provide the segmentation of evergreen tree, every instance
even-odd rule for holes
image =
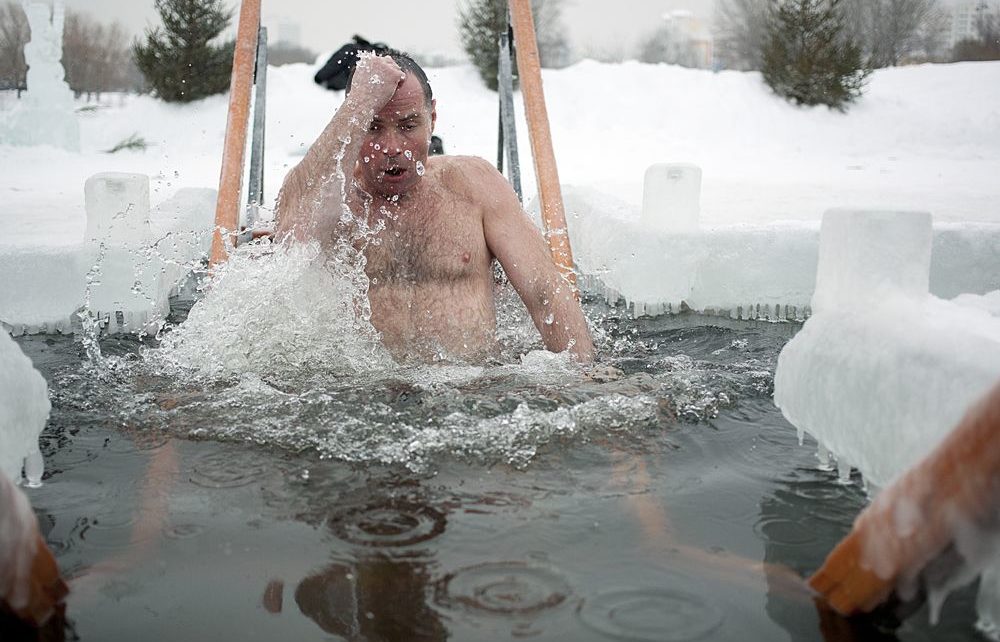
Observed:
[[[146,44],[134,43],[133,52],[137,65],[158,96],[167,102],[188,102],[227,91],[230,82],[234,45],[232,41],[216,45],[212,43],[230,23],[232,13],[222,5],[222,0],[156,0],[155,5],[163,23],[162,30],[158,27],[146,33]]]
[[[497,74],[499,58],[498,41],[501,34],[506,32],[508,23],[507,14],[507,2],[503,0],[470,0],[459,11],[459,32],[463,48],[469,56],[487,87],[495,92],[498,87]]]
[[[839,9],[840,0],[773,0],[774,4],[769,29],[769,36],[763,52],[763,76],[768,85],[779,95],[798,104],[810,105],[823,104],[844,111],[849,103],[859,98],[870,71],[863,62],[860,47],[846,34],[843,14]]]
[[[459,10],[459,32],[462,45],[487,87],[497,91],[497,74],[499,58],[499,37],[508,29],[508,0],[467,0]],[[532,10],[541,67],[561,67],[569,63],[570,54],[561,14],[562,0],[532,0]],[[513,76],[517,76],[516,62],[513,62]],[[516,50],[516,42],[511,47]]]

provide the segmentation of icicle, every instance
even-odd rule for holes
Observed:
[[[44,463],[41,451],[37,448],[28,453],[25,459],[24,466],[24,471],[27,481],[26,485],[30,488],[38,488],[42,486],[42,477],[44,470]]]
[[[816,456],[818,460],[818,467],[820,470],[829,471],[833,469],[829,450],[821,444],[818,445]]]
[[[852,467],[844,458],[838,458],[837,466],[838,472],[838,481],[843,484],[849,484]]]

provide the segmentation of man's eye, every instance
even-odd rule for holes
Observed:
[[[375,132],[379,131],[380,127],[380,125],[376,123],[373,123],[369,126],[368,131],[371,132]]]

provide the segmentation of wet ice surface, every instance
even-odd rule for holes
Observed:
[[[183,386],[123,366],[97,383],[81,363],[81,348],[68,337],[35,337],[18,340],[53,387],[53,417],[42,438],[47,484],[30,495],[48,540],[66,573],[85,576],[69,600],[69,619],[81,640],[137,640],[154,630],[165,639],[509,639],[513,636],[553,640],[729,640],[976,639],[969,591],[952,596],[936,629],[919,613],[894,633],[872,632],[870,623],[850,623],[819,615],[811,600],[739,560],[783,564],[803,574],[816,569],[864,504],[864,492],[817,468],[813,445],[798,446],[795,431],[771,404],[771,378],[777,353],[797,327],[682,316],[635,322],[592,303],[605,360],[626,372],[622,379],[602,384],[587,380],[570,364],[534,352],[527,365],[433,366],[324,377],[296,390],[270,384],[266,373]],[[138,343],[120,338],[102,342],[105,355],[135,355]]]

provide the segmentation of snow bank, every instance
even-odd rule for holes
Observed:
[[[0,272],[6,277],[0,286],[0,322],[14,334],[45,332],[71,332],[77,320],[76,313],[84,307],[110,332],[155,331],[168,312],[168,296],[209,251],[213,226],[216,190],[184,188],[150,211],[149,178],[142,174],[105,173],[90,177],[84,189],[88,221],[80,243],[54,246],[15,247],[0,251]]]
[[[21,479],[23,465],[29,485],[40,484],[42,472],[42,460],[38,444],[38,437],[45,425],[51,408],[45,380],[6,332],[0,331],[0,474],[16,481]]]
[[[638,207],[590,188],[564,185],[563,194],[571,242],[583,287],[613,300],[624,299],[637,315],[651,315],[684,309],[747,319],[802,319],[808,316],[815,289],[820,248],[819,226],[810,222],[793,222],[700,227],[684,202],[679,203],[679,224],[641,220]],[[945,298],[962,293],[983,294],[1000,286],[1000,223],[952,223],[933,226],[930,267],[931,293]],[[908,247],[902,238],[888,238],[885,248],[850,242],[842,246],[859,261],[890,260],[886,253]],[[863,284],[839,280],[837,284],[846,291],[837,293],[856,308],[864,302],[848,296],[849,289],[864,294]],[[537,200],[527,206],[538,222]],[[686,231],[667,231],[672,226]]]

